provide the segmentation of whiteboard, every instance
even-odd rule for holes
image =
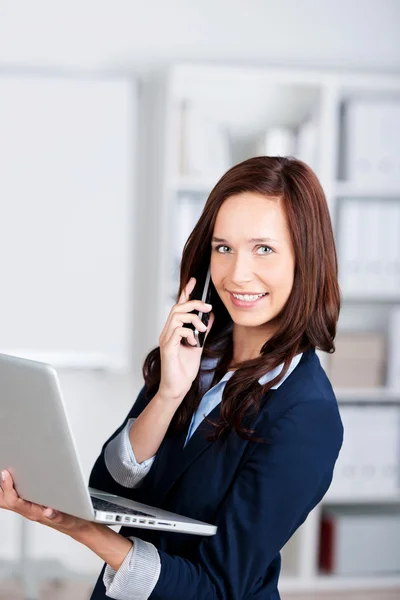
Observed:
[[[135,150],[137,103],[137,87],[135,81],[120,78],[1,75],[0,84],[0,352],[30,357],[63,367],[84,367],[126,369],[130,367],[132,329],[131,314],[132,296],[135,177]]]

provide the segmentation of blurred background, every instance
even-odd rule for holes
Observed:
[[[318,354],[335,388],[345,429],[345,440],[330,490],[282,551],[281,599],[387,599],[400,597],[400,0],[284,0],[139,2],[124,0],[36,1],[0,0],[0,332],[0,352],[46,361],[56,366],[86,478],[105,441],[125,419],[142,385],[142,363],[154,347],[178,292],[180,253],[213,185],[230,166],[253,155],[295,155],[309,164],[321,179],[329,205],[337,244],[342,304],[335,355]],[[94,553],[51,529],[21,520],[3,511],[0,515],[0,600],[87,599],[103,563]]]

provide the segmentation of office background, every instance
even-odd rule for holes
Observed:
[[[326,363],[342,402],[344,423],[354,432],[332,488],[332,504],[323,503],[283,551],[282,598],[290,598],[292,593],[343,593],[363,587],[383,600],[382,588],[400,594],[400,566],[393,561],[388,572],[363,573],[372,559],[348,541],[365,537],[393,556],[398,548],[389,534],[400,524],[400,417],[400,352],[398,344],[400,293],[400,134],[400,1],[334,2],[310,0],[231,2],[225,1],[145,3],[123,1],[15,2],[0,0],[0,245],[2,283],[0,351],[45,360],[59,368],[60,380],[86,477],[105,439],[122,421],[141,387],[141,365],[148,351],[155,345],[177,289],[179,252],[213,184],[231,164],[254,154],[294,153],[314,167],[327,191],[339,249],[342,290],[346,295],[336,361]],[[87,549],[44,527],[30,523],[23,535],[30,558],[41,561],[39,569],[79,583],[83,588],[93,582],[103,562]],[[21,522],[16,515],[0,513],[0,572],[12,587],[8,573],[20,553]],[[336,563],[320,546],[330,528],[337,532]],[[372,448],[387,444],[379,465],[356,463]],[[371,444],[350,446],[357,435]],[[383,474],[381,482],[370,478],[370,469]],[[358,466],[366,476],[356,479]]]

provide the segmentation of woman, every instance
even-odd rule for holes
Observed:
[[[328,208],[321,185],[312,170],[301,161],[282,157],[255,157],[232,167],[214,187],[182,253],[180,291],[159,338],[159,346],[150,352],[142,366],[145,383],[123,424],[105,443],[93,469],[89,485],[218,526],[216,535],[210,537],[122,527],[119,533],[97,523],[90,523],[59,513],[49,519],[47,510],[18,499],[9,474],[2,485],[1,505],[68,534],[97,553],[105,562],[91,599],[230,600],[279,600],[278,584],[281,562],[280,550],[327,492],[344,435],[334,391],[314,349],[332,353],[340,307],[336,252]],[[197,348],[193,332],[183,324],[203,325],[194,310],[208,310],[200,300],[190,299],[196,278],[203,278],[210,264],[212,285],[210,314],[204,348]]]

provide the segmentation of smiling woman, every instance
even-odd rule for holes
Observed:
[[[156,347],[147,355],[143,367],[145,384],[125,423],[106,443],[92,472],[91,485],[147,503],[215,524],[218,528],[216,535],[202,540],[151,532],[135,532],[122,528],[121,533],[134,541],[134,547],[117,573],[105,565],[91,600],[103,600],[107,597],[162,600],[279,599],[280,550],[328,490],[343,437],[343,429],[333,389],[314,349],[332,352],[340,306],[336,254],[331,223],[324,192],[315,174],[305,163],[291,158],[262,156],[250,159],[232,167],[215,185],[182,252],[179,292]],[[203,348],[185,346],[180,340],[191,335],[184,323],[202,325],[195,311],[207,310],[200,300],[190,298],[196,281],[204,281],[210,267],[212,308]],[[129,485],[135,472],[134,489]]]

